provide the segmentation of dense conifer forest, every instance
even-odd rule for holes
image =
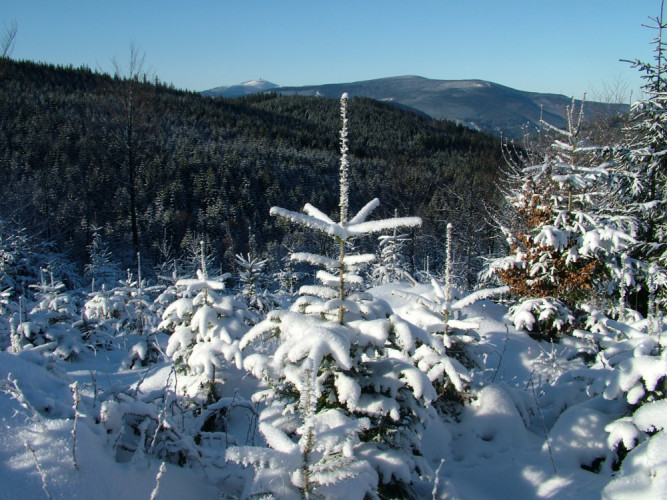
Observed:
[[[298,210],[305,199],[331,212],[336,206],[337,158],[337,101],[325,98],[287,97],[271,94],[238,99],[205,98],[196,93],[180,91],[138,74],[131,78],[112,77],[83,68],[61,67],[4,59],[0,61],[0,165],[3,180],[0,190],[0,218],[25,228],[31,236],[54,244],[83,267],[95,229],[102,234],[117,260],[131,266],[140,250],[146,264],[157,264],[169,257],[180,257],[203,237],[217,257],[217,264],[228,270],[235,254],[249,252],[275,256],[319,245],[270,222],[269,208],[275,204]],[[444,227],[450,221],[456,225],[455,257],[467,263],[464,279],[471,286],[481,263],[478,258],[493,249],[493,231],[487,222],[486,207],[472,200],[493,200],[501,159],[500,141],[447,121],[435,121],[368,99],[354,99],[349,118],[356,133],[350,139],[353,191],[351,203],[354,208],[375,195],[382,200],[381,214],[416,214],[426,222],[414,239],[412,267],[437,269],[443,263]]]

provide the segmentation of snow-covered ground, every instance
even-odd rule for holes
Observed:
[[[172,360],[162,360],[147,367],[126,368],[127,350],[88,350],[73,361],[58,361],[28,349],[17,354],[0,351],[0,382],[5,390],[0,393],[0,497],[7,500],[31,498],[94,499],[192,499],[240,496],[253,471],[224,461],[226,449],[230,444],[263,444],[256,428],[257,409],[247,402],[259,385],[254,378],[230,366],[221,389],[227,433],[212,433],[197,443],[177,432],[187,416],[180,405],[168,405],[179,398],[196,379],[175,373]],[[612,469],[605,427],[622,417],[628,408],[623,398],[609,400],[586,393],[597,377],[566,342],[557,344],[540,343],[515,328],[504,318],[507,309],[486,299],[463,309],[462,317],[481,317],[478,340],[470,349],[479,365],[472,369],[471,396],[466,404],[432,420],[422,438],[422,450],[436,474],[419,482],[417,489],[423,498],[497,499],[502,498],[667,498],[667,448],[662,430],[628,454],[621,473]],[[160,459],[131,444],[154,433],[153,420],[175,430],[168,445],[155,432],[154,445],[172,446],[182,451],[196,447],[199,458],[182,467],[168,462],[160,473]],[[409,319],[413,305],[393,292],[400,289],[429,295],[431,286],[385,285],[371,291],[377,297],[386,300],[398,314]],[[139,437],[122,422],[127,415],[148,417]],[[654,405],[653,421],[667,422],[667,407]],[[161,414],[151,414],[157,407],[165,409]],[[167,336],[159,338],[166,349]],[[163,406],[148,404],[159,399]]]

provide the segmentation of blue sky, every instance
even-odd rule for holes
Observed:
[[[586,91],[595,96],[620,81],[636,92],[640,86],[639,73],[618,59],[651,59],[653,31],[640,26],[659,13],[660,0],[307,0],[195,0],[191,1],[161,0],[0,0],[0,30],[15,20],[19,28],[12,58],[111,70],[111,58],[127,61],[131,41],[145,54],[147,67],[162,80],[184,89],[200,90],[262,78],[284,86],[343,82],[409,74],[438,79],[484,79],[523,90],[559,93],[579,97]]]

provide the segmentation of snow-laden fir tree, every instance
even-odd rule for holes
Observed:
[[[136,279],[128,268],[126,280],[113,290],[114,295],[122,297],[124,304],[124,312],[117,326],[119,334],[130,338],[132,345],[128,349],[127,365],[132,366],[136,363],[144,365],[155,361],[159,358],[160,352],[156,337],[157,326],[160,320],[152,308],[151,296],[161,289],[161,287],[147,285],[141,274],[141,255],[137,254],[138,267]]]
[[[443,287],[435,278],[431,279],[431,292],[419,294],[403,290],[395,290],[394,294],[407,299],[417,305],[404,313],[404,317],[413,324],[428,332],[427,341],[420,341],[413,357],[421,371],[426,373],[438,392],[438,408],[446,412],[452,402],[461,402],[468,388],[471,377],[464,364],[474,364],[481,350],[478,344],[479,338],[475,330],[479,329],[481,318],[475,317],[464,317],[463,309],[479,301],[508,292],[508,286],[484,289],[461,297],[458,291],[452,286],[451,259],[452,224],[447,224],[445,281]]]
[[[642,89],[645,97],[632,105],[626,145],[620,148],[614,208],[620,213],[636,217],[639,221],[639,234],[636,242],[623,257],[626,287],[636,286],[635,280],[644,282],[641,308],[645,318],[622,302],[624,314],[611,319],[602,311],[590,308],[585,327],[574,333],[592,344],[595,355],[594,368],[611,371],[599,391],[605,399],[623,400],[627,403],[626,414],[606,427],[611,457],[620,471],[604,492],[625,494],[651,490],[651,484],[667,485],[667,468],[660,452],[667,442],[667,326],[664,321],[667,280],[667,213],[667,164],[665,158],[667,151],[667,60],[662,35],[667,25],[664,19],[664,2],[661,2],[660,15],[652,19],[653,23],[647,27],[655,30],[653,62],[634,61],[633,65],[643,73],[644,85]],[[638,462],[651,469],[650,475],[637,470]]]
[[[643,98],[631,105],[630,122],[627,132],[626,144],[619,149],[619,159],[616,171],[619,180],[615,197],[617,202],[615,206],[618,211],[637,217],[641,223],[636,245],[632,249],[631,256],[647,264],[657,266],[652,269],[664,279],[667,273],[667,161],[664,157],[667,153],[667,50],[661,37],[666,26],[662,4],[660,16],[651,19],[654,23],[646,27],[655,30],[656,35],[652,43],[654,47],[654,57],[652,62],[634,61],[633,66],[643,73]],[[659,294],[663,298],[667,297],[663,289]]]
[[[263,318],[270,309],[275,306],[277,301],[273,296],[265,287],[265,283],[267,280],[264,269],[268,259],[260,259],[250,254],[246,256],[237,253],[236,258],[236,263],[239,269],[240,290],[238,296],[238,298],[246,303],[250,311]]]
[[[100,290],[104,285],[108,288],[114,286],[122,275],[113,263],[111,254],[106,243],[104,242],[100,228],[93,227],[93,235],[92,242],[88,246],[89,262],[85,267],[85,274],[91,281],[91,291]]]
[[[516,184],[508,189],[507,199],[515,217],[511,224],[500,224],[510,249],[508,257],[491,260],[485,277],[496,276],[503,283],[510,286],[510,292],[520,300],[510,312],[517,328],[535,329],[550,335],[558,335],[571,329],[575,320],[574,312],[578,305],[590,301],[603,303],[618,283],[621,272],[620,256],[635,240],[636,227],[633,218],[620,215],[608,208],[610,164],[602,158],[602,147],[587,144],[582,132],[583,102],[577,114],[574,101],[567,111],[568,127],[562,130],[543,122],[543,126],[556,136],[549,151],[521,157],[510,164]]]
[[[12,336],[12,347],[14,351],[30,348],[63,359],[72,359],[79,355],[85,348],[83,344],[81,331],[73,326],[78,322],[77,306],[72,295],[65,291],[65,285],[54,278],[53,273],[48,269],[42,269],[40,283],[29,287],[35,291],[35,301],[28,311],[20,311],[20,318],[16,330],[16,335]],[[26,300],[21,304],[25,307],[30,302]]]
[[[374,284],[382,284],[406,280],[411,283],[415,283],[415,281],[407,270],[408,267],[405,260],[405,247],[409,239],[408,235],[399,233],[396,227],[391,234],[379,236],[379,259],[372,267],[371,278]],[[398,218],[398,212],[396,209],[394,217]]]
[[[420,432],[430,415],[430,403],[436,396],[429,379],[410,360],[421,331],[392,315],[388,305],[357,289],[363,285],[359,267],[374,260],[374,255],[350,255],[347,251],[351,239],[367,234],[420,224],[419,218],[400,218],[372,221],[366,220],[379,201],[373,200],[348,220],[347,94],[341,100],[340,221],[336,222],[308,203],[301,214],[274,206],[270,213],[330,236],[337,245],[337,257],[302,253],[292,254],[293,259],[323,267],[316,275],[321,284],[301,287],[300,298],[291,309],[271,311],[266,320],[252,328],[241,340],[241,348],[249,352],[252,346],[271,338],[277,339],[278,346],[273,354],[257,352],[245,356],[244,367],[266,383],[266,389],[253,397],[267,404],[260,416],[260,430],[270,448],[246,447],[230,449],[226,456],[232,461],[256,466],[255,478],[248,494],[270,494],[282,498],[336,498],[355,499],[383,497],[414,498],[413,481],[420,474],[428,473],[429,469],[420,452]]]
[[[209,277],[206,266],[204,242],[201,241],[201,267],[197,272],[197,277],[178,280],[175,285],[181,296],[165,309],[158,328],[170,333],[166,354],[170,357],[187,373],[193,373],[201,376],[204,382],[212,385],[226,364],[233,361],[240,368],[241,361],[238,346],[238,340],[247,330],[246,321],[249,317],[247,309],[243,303],[228,295],[221,295],[225,287],[223,280],[229,277],[228,274],[215,278]]]

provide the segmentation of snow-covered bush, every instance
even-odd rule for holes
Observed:
[[[665,400],[667,393],[667,329],[660,318],[653,326],[655,332],[648,334],[649,321],[642,319],[635,322],[612,319],[591,306],[586,306],[586,328],[573,331],[574,337],[587,343],[591,362],[590,377],[582,377],[583,371],[577,377],[588,381],[585,390],[589,397],[617,403],[615,413],[610,413],[604,428],[608,452],[599,458],[609,470],[621,468],[623,477],[635,475],[636,460],[648,460],[647,466],[653,469],[662,482],[667,480],[664,460],[653,463],[646,455],[646,448],[653,449],[664,440]],[[626,477],[613,482],[623,491],[630,479]],[[632,480],[641,480],[637,476]]]
[[[557,299],[550,297],[527,299],[521,300],[516,304],[511,307],[508,313],[508,319],[514,324],[515,328],[525,330],[532,333],[549,338],[557,338],[565,332],[571,332],[573,328],[577,325],[576,317],[572,312],[564,303]]]
[[[208,396],[200,394],[193,398],[179,395],[179,389],[173,369],[167,372],[162,368],[163,374],[156,374],[157,381],[146,381],[146,385],[165,384],[161,390],[142,391],[139,386],[104,392],[99,395],[98,420],[105,430],[116,461],[136,463],[143,458],[149,461],[154,458],[170,463],[199,468],[224,466],[224,454],[226,445],[237,444],[237,438],[230,430],[229,420],[235,418],[245,418],[248,413],[252,414],[255,410],[240,397],[224,397],[214,401],[202,400]]]

